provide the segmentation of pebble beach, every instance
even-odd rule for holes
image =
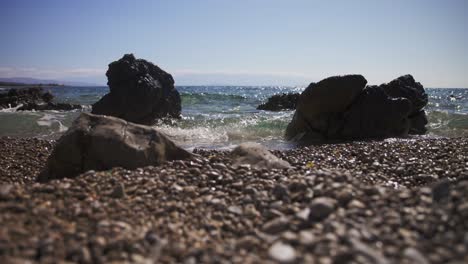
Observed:
[[[36,183],[36,176],[42,169],[54,146],[55,141],[32,138],[0,137],[0,184],[0,258],[2,263],[64,263],[68,262],[91,263],[366,263],[467,263],[468,256],[468,138],[439,138],[393,139],[310,146],[271,152],[293,165],[290,169],[255,169],[247,165],[233,166],[228,151],[201,149],[193,150],[198,156],[189,160],[166,162],[157,168],[152,166],[130,170],[116,168],[106,171],[88,171],[73,179],[54,180],[47,183]]]

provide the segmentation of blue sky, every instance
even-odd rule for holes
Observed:
[[[150,1],[140,0],[104,1],[0,0],[0,77],[33,77],[37,78],[86,81],[104,84],[107,65],[128,52],[153,62],[175,76],[176,84],[301,85],[333,75],[352,73],[362,73],[371,84],[381,84],[408,72],[427,87],[468,87],[468,0],[396,0],[390,1],[368,0],[319,1],[309,0],[250,0]]]

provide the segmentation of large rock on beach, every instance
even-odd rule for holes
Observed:
[[[295,110],[300,94],[298,93],[291,93],[287,94],[283,93],[284,94],[277,94],[272,96],[268,98],[266,102],[262,104],[257,107],[257,110],[278,111],[287,110]]]
[[[387,84],[383,84],[380,86],[390,97],[395,98],[405,98],[411,101],[411,110],[408,118],[410,122],[410,127],[409,134],[423,134],[428,130],[424,127],[428,123],[425,111],[422,109],[428,104],[428,96],[425,91],[422,84],[414,80],[413,76],[409,75],[404,75],[392,81]]]
[[[274,155],[263,146],[257,143],[247,142],[248,143],[243,143],[232,150],[231,155],[233,159],[234,166],[249,165],[255,168],[267,168],[286,169],[291,167],[289,163],[279,158]]]
[[[7,108],[16,107],[21,104],[25,105],[30,104],[46,104],[52,101],[54,97],[50,92],[46,92],[42,87],[30,87],[28,88],[15,88],[11,89],[6,92],[0,94],[0,109]]]
[[[106,170],[115,167],[120,167],[131,169],[152,165],[158,165],[166,161],[191,158],[192,154],[177,146],[164,135],[153,128],[128,122],[119,118],[82,113],[74,122],[68,131],[60,138],[47,162],[46,169],[39,175],[38,180],[43,181],[76,176],[81,173],[90,170]]]
[[[409,134],[410,124],[408,117],[411,110],[411,102],[407,99],[402,97],[394,98],[388,96],[380,87],[371,86],[365,88],[350,108],[344,115],[345,117],[342,125],[342,129],[332,136],[335,138],[354,139],[374,138],[397,137],[403,137]]]
[[[136,59],[133,54],[126,54],[119,60],[111,63],[106,74],[108,81],[110,92],[93,105],[91,113],[95,114],[108,115],[118,117],[131,122],[142,124],[153,124],[158,118],[169,117],[180,117],[181,109],[181,98],[174,86],[174,81],[171,75],[152,63],[142,59]]]
[[[377,86],[366,86],[367,81],[360,75],[347,75],[328,78],[316,84],[311,84],[301,95],[293,118],[287,128],[286,135],[287,139],[316,142],[393,137],[403,137],[409,134],[424,134],[426,130],[427,118],[423,109],[428,101],[427,96],[422,85],[414,80],[411,75],[402,76],[388,83]]]
[[[297,137],[301,137],[308,132],[309,137],[322,139],[325,138],[330,129],[329,121],[331,116],[335,119],[341,119],[337,114],[344,112],[361,92],[365,87],[368,81],[361,75],[347,75],[343,76],[335,76],[327,78],[317,83],[311,83],[300,96],[293,119],[287,128],[286,137],[290,139]]]

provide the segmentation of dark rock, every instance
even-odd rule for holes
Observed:
[[[44,92],[43,88],[39,87],[31,87],[29,88],[23,88],[11,89],[7,91],[9,92],[0,93],[0,109],[6,108],[15,107],[21,104],[29,104],[34,103],[38,104],[51,102],[54,96],[49,92]]]
[[[108,78],[108,85],[111,91],[92,106],[92,113],[106,115],[115,116],[131,122],[143,124],[153,124],[157,118],[168,117],[180,117],[181,109],[181,101],[180,96],[174,85],[174,81],[171,75],[152,63],[142,59],[137,59],[131,54],[126,54],[119,60],[111,63],[106,74]]]
[[[231,155],[234,161],[233,164],[237,166],[244,164],[248,164],[256,168],[270,168],[283,169],[290,168],[290,164],[286,161],[279,158],[274,155],[261,145],[256,143],[249,143],[251,142],[241,144],[234,149],[231,153]]]
[[[384,90],[376,86],[370,86],[365,88],[345,115],[345,119],[343,123],[343,129],[334,137],[340,137],[348,139],[381,138],[396,136],[405,136],[409,133],[410,123],[408,117],[411,110],[411,102],[405,98],[392,98],[387,95]]]
[[[428,124],[428,120],[426,114],[424,110],[422,110],[409,117],[410,125],[409,135],[410,134],[417,134],[421,135],[426,133],[427,131],[426,127],[424,127]]]
[[[433,200],[437,202],[439,202],[444,199],[448,197],[450,192],[450,182],[447,180],[443,180],[433,185],[432,192]]]
[[[114,187],[114,188],[110,194],[110,197],[119,199],[120,198],[124,198],[126,195],[125,188],[123,184],[119,183]]]
[[[301,138],[306,134],[311,134],[305,138],[319,138],[326,137],[330,124],[329,126],[330,115],[334,116],[345,111],[364,88],[368,81],[361,75],[347,75],[345,76],[336,76],[325,79],[317,83],[311,83],[300,96],[293,119],[286,129],[286,136],[288,139]],[[340,119],[337,115],[335,119]]]
[[[48,110],[69,111],[78,109],[82,109],[82,106],[77,104],[61,103],[56,103],[51,102],[43,104],[32,103],[28,103],[24,105],[17,109],[17,111],[29,111],[33,110],[40,111]]]
[[[274,95],[268,98],[267,102],[258,106],[257,109],[258,110],[278,111],[285,110],[295,110],[300,94],[298,93],[283,94],[285,93],[281,94]]]
[[[133,169],[150,165],[158,165],[168,160],[186,159],[193,155],[178,147],[164,135],[153,128],[135,124],[113,117],[95,115],[86,113],[82,113],[74,122],[68,131],[60,138],[47,162],[46,169],[39,175],[38,180],[43,181],[67,177],[73,177],[84,171],[93,170],[106,170],[115,167],[121,167],[129,169]]]
[[[331,198],[327,197],[319,197],[314,199],[311,203],[310,207],[309,220],[314,221],[320,221],[328,217],[334,210],[337,204],[337,201]]]
[[[412,75],[404,75],[386,84],[379,85],[390,97],[395,98],[404,98],[409,99],[412,105],[412,109],[410,113],[411,116],[416,114],[422,110],[426,106],[428,102],[428,96],[425,92],[424,88],[420,83],[415,81]]]
[[[14,186],[10,184],[1,184],[0,187],[0,201],[5,200],[7,200],[11,198],[11,192]]]
[[[357,75],[332,77],[310,86],[301,94],[297,108],[292,120],[286,131],[286,137],[291,140],[312,141],[335,141],[374,138],[403,137],[409,134],[424,134],[426,130],[427,118],[423,108],[427,103],[427,96],[422,85],[416,82],[411,75],[402,76],[385,85],[364,87],[366,83],[364,77]]]

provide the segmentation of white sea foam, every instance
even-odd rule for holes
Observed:
[[[19,105],[15,107],[11,107],[11,106],[8,108],[0,109],[0,112],[8,113],[11,112],[16,112],[18,108],[22,107],[24,105],[20,104]]]

